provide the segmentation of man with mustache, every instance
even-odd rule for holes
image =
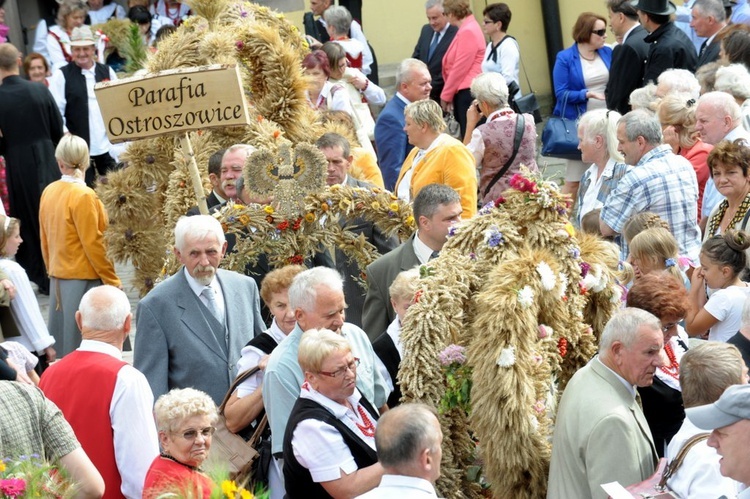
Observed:
[[[227,247],[224,233],[218,221],[208,214],[180,218],[175,227],[175,256],[184,265],[179,271],[157,286],[139,303],[136,314],[137,336],[135,340],[134,366],[146,376],[156,399],[173,388],[191,387],[204,391],[219,405],[236,375],[235,368],[242,348],[255,335],[262,333],[265,328],[260,312],[258,288],[254,280],[238,273],[218,269]]]

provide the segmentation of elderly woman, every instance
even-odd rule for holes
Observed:
[[[659,102],[657,114],[662,125],[664,142],[670,145],[674,153],[682,156],[690,162],[696,174],[699,189],[698,204],[698,212],[700,213],[702,206],[702,199],[706,184],[709,178],[709,170],[707,162],[707,157],[714,146],[704,143],[694,131],[696,102],[690,94],[682,93],[669,93]]]
[[[397,378],[400,362],[403,357],[403,345],[400,337],[402,321],[408,309],[414,301],[414,297],[419,283],[419,272],[417,268],[399,272],[388,290],[391,304],[396,314],[395,318],[383,333],[373,341],[373,349],[378,357],[378,367],[391,393],[387,402],[390,409],[400,404],[401,392]]]
[[[532,172],[537,172],[536,155],[536,141],[537,135],[534,119],[531,114],[524,114],[522,124],[518,122],[520,118],[508,105],[508,90],[505,77],[499,73],[492,72],[479,75],[471,84],[471,94],[475,99],[466,116],[467,126],[464,142],[474,156],[476,167],[479,171],[479,193],[483,204],[496,199],[507,189],[510,178],[519,171],[521,165],[525,165]],[[522,134],[518,149],[514,149],[517,126],[522,126]],[[486,123],[476,128],[481,117],[486,117]]]
[[[214,484],[210,478],[201,472],[200,466],[208,457],[216,422],[218,417],[217,408],[209,395],[201,391],[190,388],[174,389],[159,397],[154,407],[155,416],[162,453],[155,458],[148,470],[144,483],[143,498],[150,499],[166,496],[163,494],[177,494],[177,497],[210,498]]]
[[[360,394],[356,387],[358,359],[353,356],[349,344],[345,338],[327,329],[313,329],[305,332],[300,341],[298,353],[299,364],[305,377],[300,396],[292,410],[284,437],[283,452],[286,493],[291,499],[302,498],[355,497],[377,486],[384,470],[378,462],[374,438],[378,414],[372,404]]]
[[[368,75],[371,61],[364,63],[365,49],[363,44],[358,40],[349,37],[352,21],[352,16],[345,7],[337,5],[332,5],[324,12],[323,16],[327,25],[326,30],[330,38],[330,40],[342,46],[345,51],[349,67],[357,69]]]
[[[438,183],[450,186],[459,193],[463,210],[462,218],[469,218],[477,212],[477,183],[474,158],[467,147],[449,135],[442,133],[446,127],[440,107],[433,101],[428,99],[409,103],[405,109],[405,130],[409,143],[415,146],[404,161],[394,190],[400,198],[410,202],[424,186],[433,183]]]
[[[72,52],[70,44],[70,36],[74,28],[82,26],[88,12],[88,7],[85,0],[61,0],[57,14],[57,24],[49,27],[47,38],[47,50],[49,54],[49,61],[52,66],[53,71],[58,69],[72,61]]]
[[[49,84],[47,78],[50,73],[49,65],[45,57],[41,54],[34,52],[28,54],[23,62],[23,68],[25,73],[30,81],[39,82],[44,83],[47,87]]]
[[[600,15],[590,12],[580,14],[572,30],[572,35],[575,42],[572,46],[558,53],[553,70],[556,104],[553,112],[553,116],[559,116],[574,120],[587,111],[606,108],[605,96],[604,92],[609,79],[609,71],[612,55],[612,49],[606,46],[606,19]],[[562,191],[570,194],[575,198],[585,167],[583,161],[569,160],[566,167],[565,183]]]
[[[717,68],[714,86],[715,90],[728,93],[734,97],[737,103],[741,106],[742,114],[742,124],[744,129],[750,131],[750,73],[746,67],[742,64],[733,64],[726,67]]]
[[[441,95],[441,105],[444,111],[453,113],[460,126],[461,138],[466,134],[466,113],[471,104],[470,85],[474,78],[482,72],[482,62],[484,58],[485,46],[484,35],[470,9],[470,2],[466,0],[445,0],[443,4],[444,14],[450,24],[458,28],[455,36],[444,55],[442,63],[442,73],[444,81],[444,86]]]
[[[583,174],[577,198],[577,212],[574,222],[581,227],[581,221],[587,213],[601,208],[610,192],[614,190],[619,180],[629,171],[630,167],[623,162],[622,156],[617,149],[618,143],[616,134],[617,130],[617,123],[621,116],[618,112],[601,109],[586,112],[580,119],[578,126],[579,149],[581,153],[583,163],[593,163]]]
[[[750,148],[739,138],[736,142],[723,141],[716,145],[709,155],[707,160],[711,175],[719,193],[725,197],[714,209],[709,216],[704,233],[704,241],[715,235],[720,234],[731,228],[746,231],[750,228],[748,213],[750,209]]]
[[[86,291],[103,283],[121,287],[121,283],[107,254],[104,236],[108,223],[107,215],[102,203],[93,190],[85,185],[84,176],[90,164],[88,147],[83,139],[74,135],[65,135],[58,144],[55,154],[62,178],[46,187],[41,196],[39,217],[42,255],[51,280],[48,328],[55,338],[58,355],[63,356],[73,351],[79,346],[81,339],[75,316],[80,301]]]
[[[679,360],[688,349],[687,334],[679,324],[684,318],[687,312],[688,304],[687,292],[682,283],[670,275],[662,273],[650,273],[640,277],[631,288],[627,297],[627,306],[640,308],[651,313],[660,319],[664,336],[664,350],[669,364],[658,367],[654,376],[654,381],[651,386],[638,388],[642,401],[644,414],[651,430],[658,455],[663,457],[670,440],[679,429],[685,417],[679,380]]]

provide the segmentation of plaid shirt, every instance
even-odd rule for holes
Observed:
[[[616,232],[620,233],[626,221],[634,214],[646,211],[654,212],[667,222],[678,244],[680,253],[697,263],[700,250],[700,232],[696,221],[698,213],[697,209],[698,189],[696,174],[690,163],[683,157],[673,154],[669,145],[660,145],[643,155],[639,162],[620,180],[615,189],[609,196],[601,212],[601,220]],[[620,237],[621,252],[623,256],[627,256],[627,246]]]
[[[0,452],[0,457],[18,457],[35,453],[50,461],[54,461],[68,454],[80,446],[71,427],[64,418],[61,411],[44,396],[39,388],[11,381],[0,381]]]
[[[607,169],[606,165],[602,175],[602,183],[596,197],[597,201],[603,205],[608,197],[619,181],[633,166],[616,162],[610,158],[607,165],[612,164],[612,169]],[[574,218],[574,221],[580,228],[582,216],[580,212],[586,194],[592,181],[592,176],[596,168],[595,166],[586,170],[581,178],[580,185],[577,196],[576,208],[577,212]]]

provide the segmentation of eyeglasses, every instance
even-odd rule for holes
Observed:
[[[199,430],[193,429],[185,431],[181,435],[185,440],[192,441],[196,439],[199,433],[206,439],[212,436],[216,430],[216,428],[212,426],[208,426]]]
[[[592,33],[597,35],[601,37],[605,37],[607,33],[606,27],[605,29],[595,30],[592,31]]]
[[[346,367],[343,367],[333,372],[320,371],[317,373],[333,378],[337,378],[343,376],[346,372],[348,370],[355,372],[360,363],[360,359],[355,357],[352,361],[348,363]]]
[[[483,24],[493,24],[496,22],[494,21],[485,19],[483,22],[485,23]]]
[[[668,332],[678,325],[678,322],[674,322],[665,325],[661,328],[664,333],[666,333]]]

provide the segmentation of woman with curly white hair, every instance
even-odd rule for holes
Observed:
[[[215,429],[214,425],[218,418],[217,408],[210,396],[202,391],[190,388],[174,389],[159,397],[154,408],[160,444],[162,451],[152,463],[147,473],[144,485],[143,497],[147,499],[159,497],[166,493],[176,493],[180,497],[209,498],[214,485],[213,481],[201,471],[200,466],[208,457]]]
[[[741,108],[742,116],[742,125],[745,130],[750,131],[750,73],[744,64],[731,64],[731,65],[717,69],[714,89],[728,93],[733,96]]]

